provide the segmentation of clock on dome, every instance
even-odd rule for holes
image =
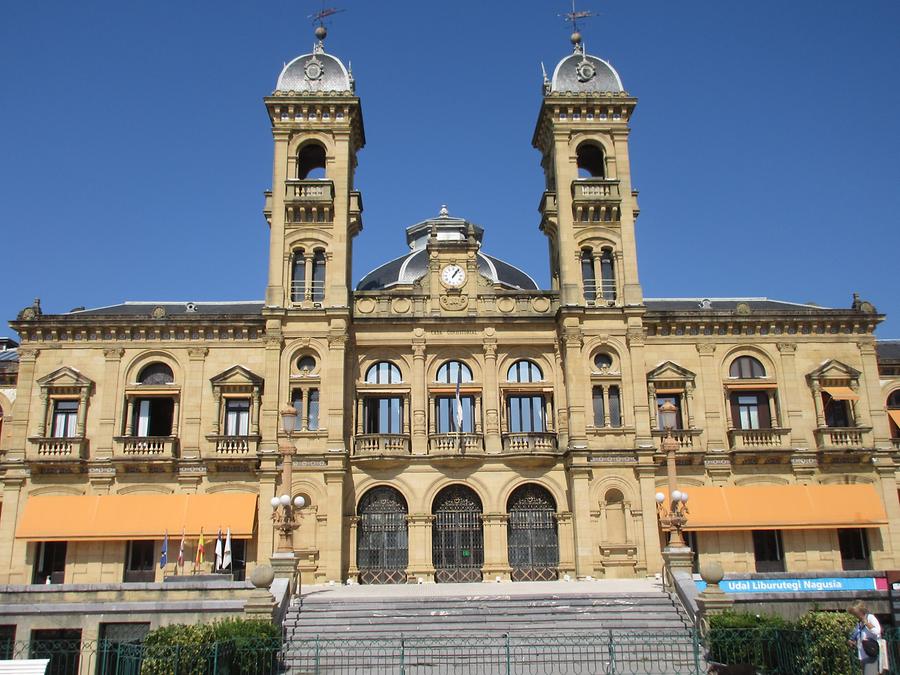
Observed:
[[[466,277],[466,272],[460,265],[454,264],[448,264],[441,270],[441,280],[446,286],[454,288],[459,288],[465,283]]]

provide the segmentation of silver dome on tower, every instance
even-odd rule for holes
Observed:
[[[574,32],[571,38],[574,45],[574,53],[562,59],[557,65],[550,80],[545,80],[546,93],[619,93],[625,91],[620,77],[611,64],[604,60],[586,53],[580,33]]]
[[[314,93],[337,92],[354,92],[355,84],[351,71],[347,69],[339,59],[325,52],[324,42],[327,32],[323,26],[318,26],[315,32],[317,40],[311,53],[299,56],[285,65],[278,79],[276,87],[276,92],[305,92]]]

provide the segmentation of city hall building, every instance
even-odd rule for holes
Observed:
[[[274,143],[273,182],[263,208],[269,236],[268,283],[262,302],[135,302],[50,315],[30,305],[11,323],[20,340],[16,389],[2,388],[0,580],[6,598],[41,585],[72,584],[72,599],[96,585],[121,590],[174,575],[180,536],[185,532],[189,563],[202,527],[207,543],[207,572],[215,532],[231,530],[235,577],[268,560],[277,546],[270,500],[277,495],[305,496],[292,548],[304,583],[389,583],[643,577],[661,572],[663,545],[655,496],[666,481],[658,409],[667,401],[677,407],[678,485],[690,494],[687,538],[698,560],[720,560],[727,572],[818,571],[897,567],[900,562],[900,507],[895,459],[900,415],[900,370],[888,363],[880,376],[874,331],[883,317],[864,299],[840,309],[761,298],[716,298],[682,299],[643,297],[634,232],[639,210],[629,159],[630,121],[637,103],[611,65],[576,46],[546,77],[532,141],[545,182],[534,225],[546,235],[550,288],[540,288],[484,224],[467,221],[464,203],[441,208],[406,229],[380,233],[396,241],[398,256],[351,284],[353,240],[363,227],[363,200],[354,176],[365,137],[361,104],[350,71],[318,41],[312,51],[286,64],[266,102]],[[284,447],[294,449],[291,485],[281,484]],[[279,413],[289,403],[298,411],[294,430],[284,431]],[[169,538],[166,570],[157,565],[166,532]],[[898,363],[897,344],[884,351]]]

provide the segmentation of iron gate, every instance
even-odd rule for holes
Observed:
[[[433,510],[434,520],[432,536],[433,540],[433,562],[435,569],[435,580],[440,583],[457,582],[478,582],[482,580],[482,569],[484,558],[482,506],[479,498],[471,489],[461,485],[453,485],[441,491],[435,499]]]
[[[357,565],[359,569],[359,584],[378,584],[405,583],[407,579],[406,570],[408,562],[407,506],[405,500],[397,490],[389,487],[379,487],[371,490],[364,495],[358,507],[359,519],[357,530]]]
[[[511,575],[512,581],[530,581],[553,580],[558,579],[559,549],[555,502],[548,491],[538,485],[526,484],[516,489],[510,497],[508,504],[509,519],[508,526],[508,550],[509,560],[512,570]]]

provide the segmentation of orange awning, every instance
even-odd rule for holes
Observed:
[[[859,399],[859,397],[853,390],[848,387],[842,386],[836,386],[832,387],[822,387],[822,390],[829,394],[834,400],[844,400],[855,401]]]
[[[124,495],[35,496],[27,499],[16,533],[18,539],[49,541],[91,541],[160,539],[167,531],[171,539],[177,540],[183,529],[187,536],[197,537],[202,529],[205,534],[215,536],[218,529],[230,528],[234,538],[252,538],[256,518],[257,495],[249,493],[218,493],[213,494],[146,494]]]
[[[881,499],[874,486],[865,484],[846,485],[805,485],[697,487],[686,487],[689,497],[686,530],[703,531],[797,529],[868,528],[887,524],[887,516]]]
[[[891,419],[896,424],[899,429],[900,427],[900,410],[886,410]]]

